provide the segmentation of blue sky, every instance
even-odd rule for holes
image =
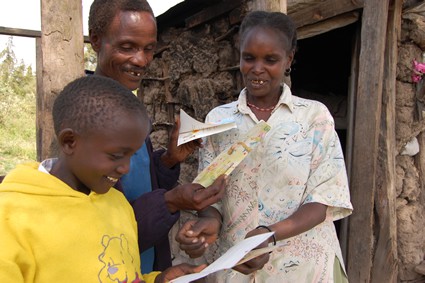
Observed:
[[[40,1],[36,0],[0,0],[0,26],[14,28],[37,30],[41,30],[40,11]],[[13,49],[18,60],[24,60],[26,65],[31,65],[35,71],[35,39],[13,36],[14,49]],[[156,16],[166,11],[170,8],[183,0],[148,0]],[[84,33],[87,34],[87,22],[89,9],[93,0],[82,0],[83,8],[83,25]],[[0,50],[4,49],[9,37],[5,35],[0,35]],[[26,7],[23,10],[22,7]]]

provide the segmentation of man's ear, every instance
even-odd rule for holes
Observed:
[[[91,45],[94,51],[97,53],[100,51],[101,45],[101,37],[96,34],[96,33],[91,30],[89,32],[89,37]]]
[[[75,131],[70,128],[66,128],[62,130],[61,130],[58,136],[58,142],[61,150],[64,154],[68,155],[72,155],[75,149],[77,142],[78,135]]]

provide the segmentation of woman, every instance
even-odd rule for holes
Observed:
[[[268,242],[277,241],[278,246],[270,255],[266,254],[223,273],[216,273],[208,281],[217,282],[347,282],[341,251],[333,221],[346,217],[352,212],[345,166],[339,139],[335,131],[333,118],[326,107],[319,102],[300,98],[292,95],[288,85],[283,83],[284,76],[289,75],[296,48],[296,31],[294,23],[284,13],[256,11],[245,16],[240,29],[240,68],[245,86],[236,102],[214,108],[207,116],[207,123],[231,117],[237,122],[237,129],[210,136],[200,154],[200,170],[206,167],[221,152],[242,138],[247,131],[264,119],[272,128],[264,139],[229,176],[226,194],[220,203],[202,212],[198,221],[186,223],[177,236],[182,248],[193,258],[205,252],[206,259],[215,259],[243,238],[274,230],[274,238]],[[216,245],[207,246],[218,237]]]

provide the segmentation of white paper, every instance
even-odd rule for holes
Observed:
[[[232,120],[224,119],[217,123],[212,124],[200,122],[190,116],[184,111],[181,108],[180,113],[180,125],[178,142],[178,146],[193,140],[211,135],[225,131],[237,127],[235,122]]]
[[[187,283],[204,277],[210,274],[220,270],[229,269],[238,264],[241,259],[253,249],[268,239],[275,232],[271,232],[262,234],[247,238],[238,243],[232,247],[224,254],[219,258],[207,267],[200,272],[186,275],[180,277],[169,282],[172,283]]]

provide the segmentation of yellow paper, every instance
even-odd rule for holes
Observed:
[[[258,145],[267,133],[271,128],[266,122],[261,121],[249,131],[244,139],[235,143],[229,148],[218,155],[209,166],[204,169],[195,179],[192,183],[198,183],[205,187],[207,187],[213,183],[216,178],[223,174],[229,175],[249,153],[251,151]]]

